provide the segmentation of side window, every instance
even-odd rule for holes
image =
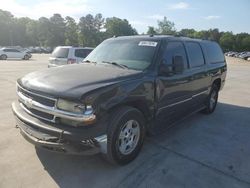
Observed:
[[[11,52],[21,52],[15,49],[11,49]]]
[[[2,51],[7,52],[11,52],[10,49],[5,49]]]
[[[166,48],[164,52],[163,58],[167,64],[172,64],[173,62],[173,58],[176,56],[182,56],[184,63],[185,70],[187,67],[187,62],[186,53],[184,48],[184,44],[183,46],[182,42],[168,42]]]
[[[189,63],[191,68],[194,67],[199,67],[205,64],[204,59],[201,48],[199,44],[195,42],[187,42],[186,45],[189,59]]]
[[[206,52],[208,61],[211,63],[215,63],[224,62],[224,55],[220,47],[217,43],[213,42],[207,42],[202,45],[204,48]]]
[[[87,51],[86,51],[83,49],[76,49],[75,51],[75,55],[76,57],[85,58],[87,55],[88,54]]]

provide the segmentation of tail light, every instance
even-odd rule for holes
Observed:
[[[67,64],[72,64],[76,63],[76,59],[69,58],[67,62]]]

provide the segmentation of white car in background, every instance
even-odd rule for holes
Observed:
[[[85,58],[94,48],[86,47],[81,47],[63,46],[59,46],[55,48],[50,58],[49,57],[49,62],[48,67],[55,67],[69,64],[82,63],[82,62]]]
[[[31,54],[25,51],[23,51],[13,48],[1,48],[0,51],[0,58],[1,60],[12,59],[20,59],[29,60],[31,58]]]

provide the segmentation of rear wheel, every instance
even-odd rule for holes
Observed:
[[[6,60],[7,59],[7,55],[4,54],[0,56],[1,61],[2,60]]]
[[[218,97],[219,89],[217,85],[215,84],[213,84],[211,89],[210,93],[206,102],[206,107],[202,112],[206,114],[210,114],[213,113],[217,105]]]
[[[114,164],[124,165],[130,162],[135,159],[138,155],[142,147],[145,133],[145,121],[143,116],[141,112],[134,108],[130,107],[122,107],[114,112],[114,114],[111,119],[111,123],[108,129],[107,153],[105,157],[108,161]]]
[[[23,59],[25,60],[29,60],[29,56],[27,55],[25,55]]]

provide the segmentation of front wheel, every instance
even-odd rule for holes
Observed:
[[[0,58],[2,60],[6,60],[7,59],[7,55],[3,54],[5,55],[1,55]]]
[[[213,113],[217,105],[218,99],[219,89],[217,85],[213,84],[209,95],[206,102],[206,107],[202,112],[206,114],[210,114]]]
[[[122,107],[114,112],[113,116],[111,117],[111,121],[110,126],[108,130],[107,155],[106,153],[105,157],[108,161],[114,164],[124,165],[130,162],[135,159],[138,155],[142,147],[145,133],[145,122],[144,117],[140,111],[134,108],[130,107]]]

